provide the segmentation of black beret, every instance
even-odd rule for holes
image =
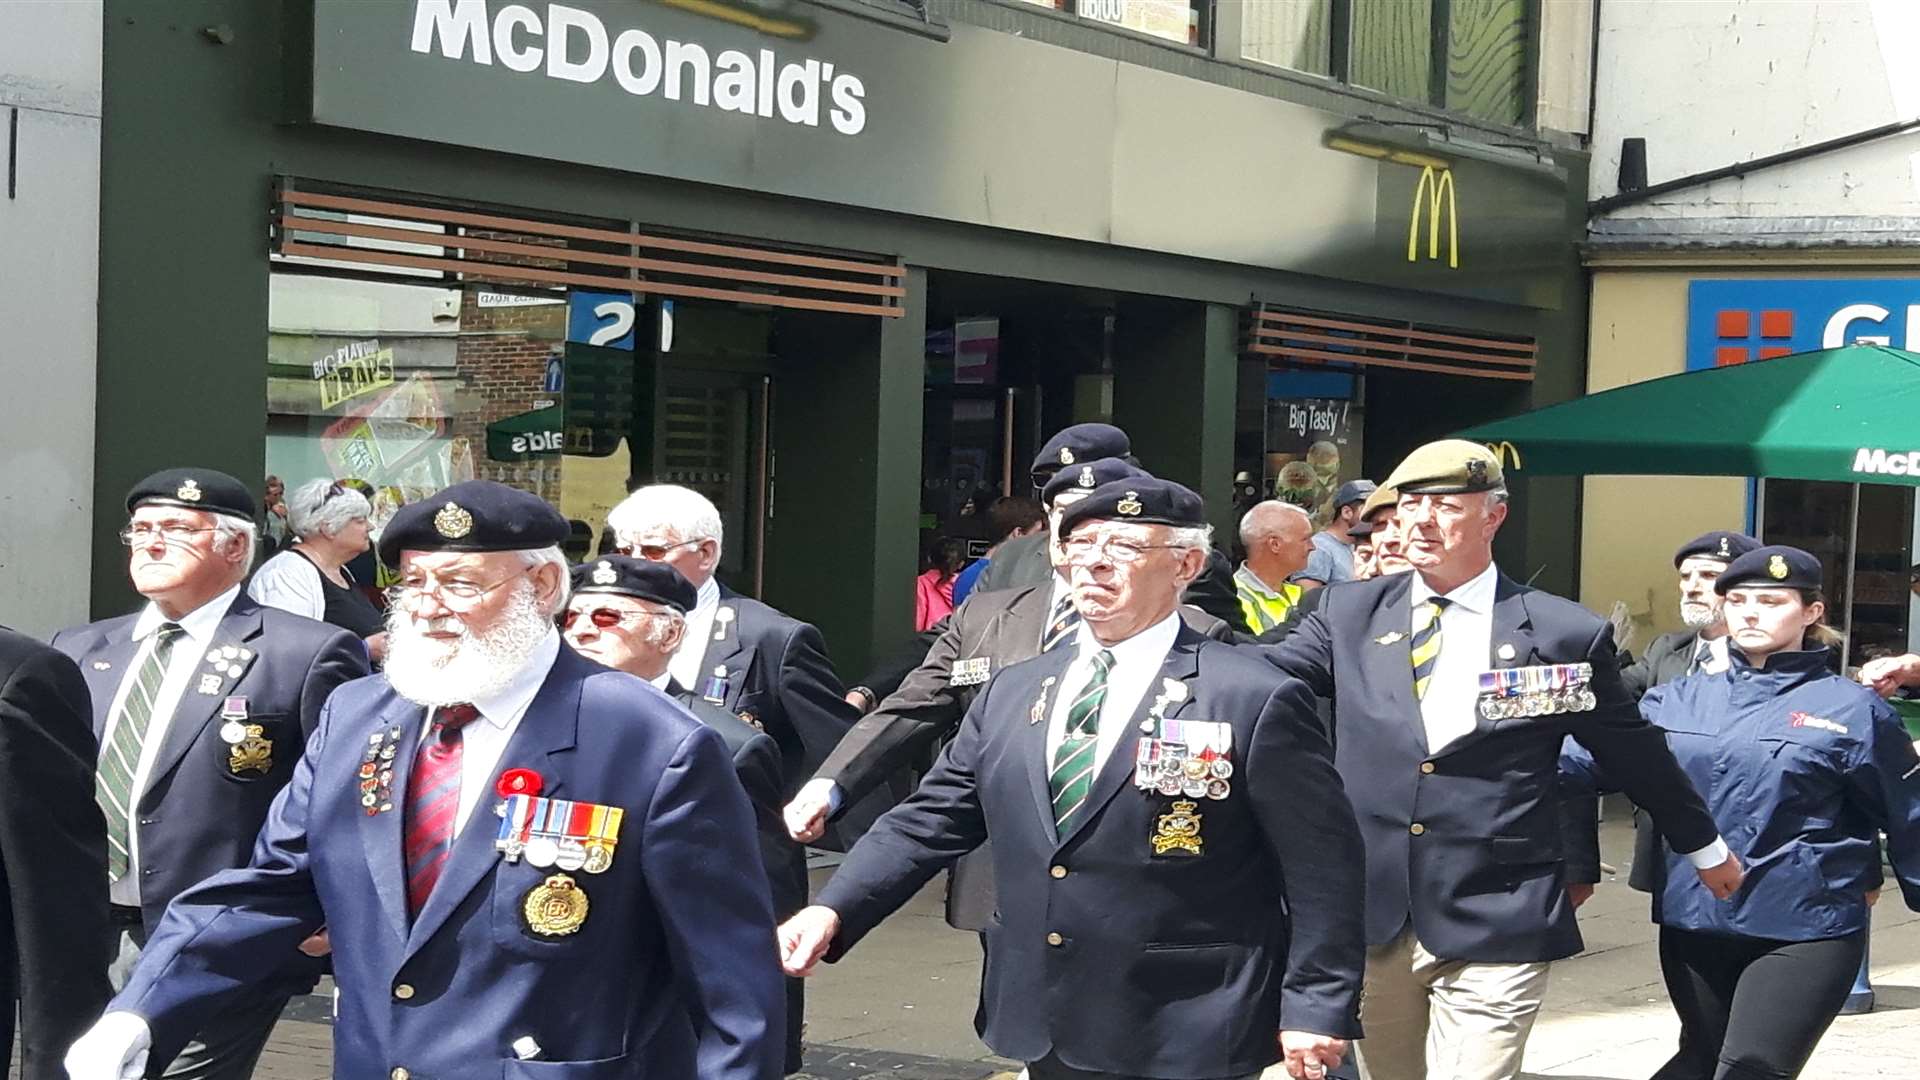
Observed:
[[[1704,557],[1729,562],[1761,546],[1759,540],[1746,534],[1729,531],[1712,531],[1695,538],[1679,548],[1673,558],[1676,569],[1687,559],[1693,557]]]
[[[1131,454],[1130,440],[1124,431],[1112,425],[1103,423],[1081,423],[1064,428],[1046,442],[1033,461],[1031,471],[1038,475],[1048,475],[1065,466],[1107,458],[1125,458]]]
[[[143,479],[130,490],[126,502],[128,513],[142,505],[168,505],[220,514],[252,521],[256,514],[256,503],[250,490],[234,476],[215,470],[191,467],[162,470]]]
[[[1723,595],[1735,588],[1746,586],[1759,586],[1817,590],[1823,587],[1823,566],[1815,556],[1799,548],[1781,545],[1769,545],[1755,548],[1735,558],[1715,582],[1715,591]]]
[[[470,480],[453,485],[397,511],[383,530],[378,546],[380,559],[389,566],[397,566],[402,551],[438,551],[487,552],[542,549],[560,544],[570,536],[569,522],[551,505],[539,496],[490,480]]]
[[[628,596],[665,605],[685,614],[697,604],[697,590],[681,573],[667,563],[620,555],[611,555],[573,567],[571,571],[573,592],[577,594],[612,594]]]
[[[1120,458],[1104,458],[1069,467],[1062,467],[1042,488],[1041,499],[1044,506],[1051,507],[1055,498],[1063,492],[1074,491],[1084,494],[1104,484],[1124,479],[1149,476],[1147,472]]]
[[[1204,504],[1200,496],[1180,484],[1150,476],[1119,480],[1096,488],[1087,497],[1070,504],[1062,514],[1059,531],[1063,537],[1079,524],[1096,519],[1160,524],[1184,527],[1205,526]]]

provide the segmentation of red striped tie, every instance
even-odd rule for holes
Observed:
[[[425,742],[417,754],[411,770],[405,816],[404,847],[410,915],[418,915],[439,878],[450,850],[460,799],[463,739],[461,729],[480,714],[472,704],[454,704],[436,708]]]

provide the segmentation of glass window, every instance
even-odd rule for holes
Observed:
[[[1350,14],[1349,82],[1396,97],[1417,101],[1431,100],[1432,22],[1432,0],[1353,0]]]
[[[1494,122],[1517,125],[1525,118],[1527,0],[1451,0],[1445,106]]]
[[[1195,0],[1077,0],[1075,12],[1082,17],[1184,44],[1198,44],[1198,17]]]
[[[1242,52],[1245,59],[1315,74],[1331,74],[1331,0],[1252,0],[1242,4]]]

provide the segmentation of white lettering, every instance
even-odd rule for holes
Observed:
[[[542,452],[558,451],[563,449],[564,439],[560,431],[548,431],[515,436],[510,442],[510,451],[517,453]]]
[[[628,93],[640,96],[652,94],[659,86],[662,76],[662,56],[658,43],[645,32],[636,29],[622,32],[613,45],[612,64],[616,80]],[[632,69],[632,53],[637,49],[642,54],[643,66],[638,74]]]
[[[666,96],[669,100],[682,100],[682,72],[689,69],[695,72],[692,89],[694,103],[702,106],[710,104],[709,84],[711,80],[709,56],[705,49],[697,44],[669,41],[666,46],[665,63],[667,67]]]
[[[745,53],[735,50],[728,50],[720,53],[715,59],[715,66],[718,72],[713,81],[713,101],[721,109],[751,114],[756,111],[755,96],[756,81],[753,60]]]
[[[522,5],[515,4],[503,7],[496,14],[493,25],[494,49],[504,66],[516,72],[532,72],[541,66],[543,48],[531,44],[522,51],[515,43],[513,34],[516,28],[525,30],[528,36],[537,39],[542,35],[542,29],[536,13]]]
[[[842,134],[855,135],[863,131],[866,121],[866,112],[863,100],[865,91],[863,81],[852,74],[843,74],[832,80],[831,94],[834,105],[830,117],[833,127]]]
[[[589,12],[551,3],[548,8],[548,37],[547,74],[551,77],[585,83],[596,82],[608,70],[609,44],[606,30],[600,21]],[[572,35],[576,30],[584,35],[587,46],[585,59],[578,62],[572,60]]]
[[[1876,448],[1858,448],[1851,471],[1859,473],[1895,476],[1920,476],[1920,450],[1898,453]]]
[[[633,328],[636,318],[635,306],[629,301],[608,301],[598,305],[592,310],[595,316],[602,319],[611,319],[611,322],[596,329],[589,337],[588,344],[594,346],[606,346],[626,336]]]
[[[789,122],[809,126],[819,126],[820,61],[810,59],[801,64],[789,64],[780,70],[778,85],[778,104],[782,118]]]
[[[1882,323],[1890,314],[1886,309],[1872,304],[1861,303],[1847,305],[1838,310],[1827,322],[1823,331],[1822,348],[1833,349],[1856,343],[1871,344],[1885,346],[1891,344],[1890,336],[1864,336],[1850,337],[1848,333],[1851,323],[1862,319]]]
[[[486,9],[484,0],[458,0],[457,6],[450,4],[449,0],[418,0],[412,32],[411,51],[424,54],[429,52],[435,37],[439,39],[440,54],[447,59],[463,59],[470,48],[475,64],[492,65],[491,45],[486,33]]]
[[[774,115],[775,103],[775,82],[778,65],[773,50],[763,49],[759,53],[759,60],[758,115],[764,118],[770,118]]]

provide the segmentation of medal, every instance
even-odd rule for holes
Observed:
[[[1156,784],[1156,789],[1161,795],[1170,796],[1176,796],[1182,793],[1182,783],[1178,778],[1168,775],[1163,775]]]
[[[1188,758],[1182,764],[1182,771],[1185,778],[1191,780],[1203,779],[1209,774],[1210,768],[1208,762],[1200,758]]]
[[[246,738],[247,730],[245,725],[235,720],[228,720],[223,723],[219,730],[219,736],[222,741],[230,745],[236,745]]]
[[[1190,798],[1201,798],[1206,796],[1208,789],[1208,781],[1197,779],[1187,779],[1181,785],[1181,793]]]
[[[538,868],[545,869],[555,867],[559,853],[557,841],[547,836],[536,836],[526,842],[524,855],[528,863]]]
[[[1223,800],[1230,794],[1231,786],[1227,780],[1221,779],[1214,779],[1206,782],[1206,795],[1209,799],[1218,800]]]
[[[1232,763],[1227,758],[1218,758],[1211,763],[1210,770],[1213,777],[1220,780],[1225,780],[1231,777],[1234,771]]]
[[[587,859],[586,849],[580,841],[568,837],[557,842],[557,851],[554,864],[557,868],[566,871],[578,871],[585,866]]]
[[[523,900],[522,909],[529,932],[544,937],[559,937],[576,933],[585,922],[589,908],[588,898],[570,876],[556,873],[528,892]]]
[[[593,842],[585,845],[585,859],[583,868],[588,874],[599,874],[604,872],[611,867],[613,849],[602,842]]]

